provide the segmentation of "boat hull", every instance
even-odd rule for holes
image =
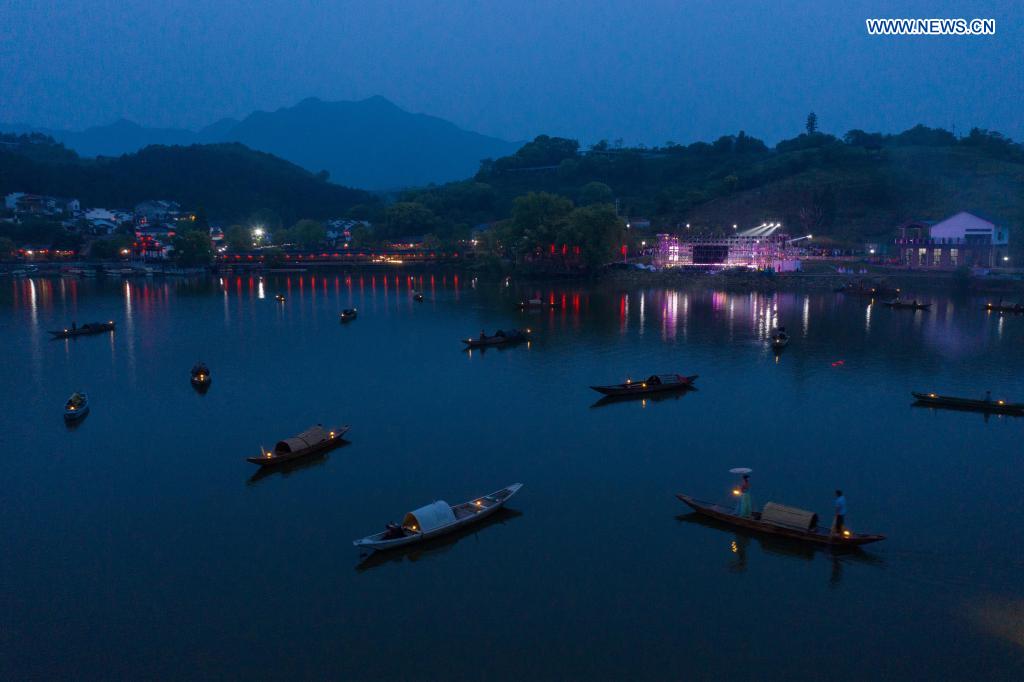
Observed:
[[[593,386],[589,388],[607,396],[617,397],[640,396],[675,391],[683,391],[691,388],[698,375],[692,375],[684,378],[679,383],[671,384],[650,384],[644,385],[644,382],[633,382],[625,384],[598,386]]]
[[[306,457],[325,452],[340,446],[343,442],[344,438],[350,427],[345,426],[334,429],[334,437],[303,449],[282,454],[269,453],[270,456],[248,457],[245,461],[264,467],[279,465]]]
[[[380,534],[354,541],[353,546],[375,551],[383,551],[400,548],[454,532],[465,527],[479,522],[501,509],[520,489],[523,485],[517,483],[477,499],[496,496],[506,493],[500,500],[489,506],[481,509],[471,516],[457,519],[453,522],[426,532],[414,533],[403,537],[391,539],[383,539]]]
[[[761,533],[782,537],[832,548],[850,548],[885,540],[885,535],[862,534],[854,533],[847,537],[833,535],[829,532],[821,529],[805,530],[783,526],[762,521],[754,518],[740,517],[724,507],[701,501],[681,493],[675,497],[699,514],[706,516],[736,527],[740,527]]]
[[[921,404],[930,407],[1003,414],[1015,415],[1019,416],[1024,415],[1024,404],[1018,403],[1010,403],[998,401],[960,398],[927,393],[912,392],[912,396]]]

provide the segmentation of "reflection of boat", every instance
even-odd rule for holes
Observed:
[[[623,404],[628,403],[633,404],[640,403],[643,408],[649,403],[654,403],[672,400],[679,400],[684,396],[692,392],[698,392],[696,386],[691,386],[686,389],[678,391],[667,391],[637,396],[627,395],[605,395],[600,398],[589,407],[594,408],[600,408],[615,404]]]
[[[923,393],[914,391],[912,394],[920,404],[935,407],[1017,415],[1024,415],[1024,403],[1010,403],[1004,400],[994,400],[990,398],[980,399],[974,399],[944,396],[933,393]]]
[[[329,450],[335,448],[342,442],[342,438],[349,429],[349,426],[340,426],[328,431],[321,425],[316,425],[293,437],[278,442],[272,451],[264,451],[260,456],[246,458],[248,462],[262,466],[268,466],[290,461]]]
[[[385,552],[368,552],[356,566],[356,571],[363,572],[390,563],[400,563],[407,559],[412,563],[447,552],[465,537],[476,534],[484,529],[522,516],[522,512],[507,507],[503,507],[476,523],[461,528],[441,536]]]
[[[197,362],[190,371],[190,380],[192,385],[198,389],[204,389],[208,388],[212,379],[208,366],[202,362]]]
[[[405,546],[451,532],[481,520],[498,510],[514,495],[520,490],[522,484],[516,483],[487,495],[450,507],[446,502],[439,500],[409,512],[405,516],[401,525],[389,523],[385,531],[354,541],[354,546],[380,551]]]
[[[676,374],[666,374],[664,375],[652,375],[644,381],[634,382],[630,380],[622,384],[598,386],[591,386],[592,389],[607,396],[621,397],[630,396],[638,396],[661,392],[685,390],[690,387],[699,375],[684,376]]]
[[[74,325],[69,328],[65,328],[61,330],[50,331],[49,333],[53,335],[55,339],[61,339],[72,338],[85,335],[97,334],[114,331],[116,324],[112,321],[106,322],[93,322],[80,326]]]
[[[718,505],[698,500],[684,494],[676,494],[677,498],[697,512],[731,525],[769,534],[836,548],[853,547],[883,540],[885,535],[859,534],[845,529],[841,535],[832,534],[829,530],[819,528],[817,524],[817,514],[769,502],[764,507],[761,512],[755,512],[749,517],[739,516],[731,509]]]
[[[771,338],[771,344],[774,350],[780,350],[788,345],[790,338],[784,327],[778,327],[772,331]]]
[[[256,471],[247,481],[247,485],[254,485],[266,478],[277,475],[284,477],[288,477],[293,473],[298,471],[323,465],[327,462],[330,456],[328,452],[322,452],[274,466],[259,467]],[[350,444],[346,441],[342,441],[339,447],[344,447]]]
[[[87,394],[83,392],[74,392],[66,402],[64,410],[64,420],[71,422],[76,421],[85,417],[89,411],[89,407]]]
[[[339,316],[341,322],[348,322],[356,319],[357,315],[357,309],[353,308],[351,309],[346,309],[342,310]]]
[[[560,307],[559,303],[551,302],[546,302],[539,298],[533,298],[518,302],[518,307],[521,309],[536,308],[534,309],[547,308],[555,309]]]
[[[919,303],[916,299],[909,301],[904,301],[897,298],[889,301],[883,301],[884,305],[896,309],[927,310],[931,307],[932,303]]]
[[[520,330],[515,329],[507,331],[499,329],[493,336],[488,336],[482,333],[480,337],[463,339],[463,343],[469,348],[473,348],[504,345],[523,342],[529,340],[530,329]]]

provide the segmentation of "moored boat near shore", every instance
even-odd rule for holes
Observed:
[[[645,380],[637,381],[628,380],[624,383],[611,385],[597,385],[591,386],[592,389],[607,396],[617,397],[640,396],[656,393],[672,391],[681,391],[691,388],[698,375],[685,376],[677,374],[664,374],[660,375],[652,375]]]
[[[339,316],[341,322],[348,322],[356,319],[357,315],[357,309],[353,308],[351,309],[346,309],[342,310]]]
[[[343,437],[349,429],[348,425],[335,427],[329,430],[318,424],[293,437],[278,442],[272,451],[263,451],[260,456],[245,458],[248,462],[262,466],[269,466],[291,461],[335,448],[342,443]]]
[[[933,393],[926,393],[913,391],[912,395],[920,405],[950,409],[996,413],[1024,416],[1024,403],[1011,403],[1001,399],[993,400],[989,397],[981,399],[974,399],[940,395]]]
[[[522,483],[516,483],[491,493],[451,507],[443,499],[406,513],[401,524],[389,523],[384,531],[353,541],[356,547],[378,551],[400,547],[448,533],[484,519],[505,505],[507,501],[521,489]]]
[[[882,302],[885,306],[897,309],[925,310],[929,310],[932,304],[930,303],[919,303],[916,299],[909,301],[904,301],[898,298]]]
[[[553,309],[561,307],[558,303],[553,302],[546,302],[539,298],[531,298],[531,299],[520,301],[517,306],[521,309],[537,309],[548,308]]]
[[[1002,301],[995,303],[989,302],[985,304],[984,308],[989,311],[995,312],[1018,313],[1024,313],[1024,303],[1004,303]]]
[[[850,548],[883,540],[887,537],[883,535],[857,533],[847,530],[837,534],[819,527],[817,514],[811,512],[768,502],[761,512],[754,512],[748,517],[737,515],[734,510],[723,506],[699,500],[679,492],[676,497],[699,514],[722,521],[727,524],[760,532],[833,548]]]

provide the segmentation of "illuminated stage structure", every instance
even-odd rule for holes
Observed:
[[[792,238],[781,231],[782,223],[765,223],[728,237],[700,236],[688,237],[666,234],[658,234],[658,246],[653,263],[659,267],[679,267],[709,269],[728,267],[743,267],[760,270],[773,269],[777,271],[791,271],[800,269],[800,264],[794,242],[811,236]]]

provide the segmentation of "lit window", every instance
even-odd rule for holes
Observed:
[[[950,265],[954,266],[958,266],[958,249],[952,248],[950,251]]]

